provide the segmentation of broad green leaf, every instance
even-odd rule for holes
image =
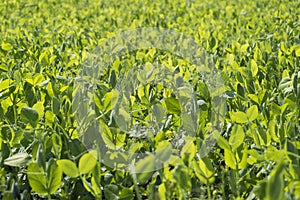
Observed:
[[[187,133],[188,135],[193,137],[193,135],[194,137],[197,131],[197,124],[194,120],[193,116],[192,115],[188,113],[184,113],[181,117],[182,122],[184,129]]]
[[[205,100],[209,98],[210,96],[209,90],[206,84],[202,82],[200,82],[199,85],[199,90],[200,94]]]
[[[51,144],[51,152],[59,158],[60,158],[62,149],[63,147],[62,142],[61,135],[60,135],[56,133],[55,134],[51,134],[53,135],[49,138],[51,141],[50,140]]]
[[[37,111],[35,109],[28,107],[24,107],[26,108],[22,108],[21,113],[21,117],[27,122],[28,122],[34,127],[36,126],[39,116]]]
[[[140,160],[136,163],[135,172],[138,173],[153,172],[155,168],[155,156],[152,154],[147,155],[145,158],[144,158]]]
[[[14,81],[10,79],[7,79],[0,82],[0,93],[3,89],[4,90],[8,89],[10,85],[14,83]]]
[[[116,148],[119,148],[127,144],[125,143],[127,142],[125,142],[127,134],[125,133],[117,133],[116,136]]]
[[[42,74],[37,74],[33,79],[33,84],[36,85],[40,85],[45,79]]]
[[[224,151],[224,155],[225,163],[226,165],[233,169],[236,169],[237,166],[236,165],[235,155],[229,150],[225,149]]]
[[[4,164],[7,165],[15,167],[19,167],[27,165],[30,161],[31,159],[29,154],[25,153],[18,153],[4,160]]]
[[[70,160],[64,159],[60,160],[58,160],[57,163],[65,174],[70,177],[75,178],[79,176],[79,173],[78,168],[77,168],[75,163]]]
[[[104,195],[106,199],[117,200],[119,199],[118,193],[119,195],[119,190],[118,186],[113,184],[108,184],[110,185],[106,185],[104,188]]]
[[[249,47],[249,44],[247,43],[241,46],[241,52],[246,52],[248,47]]]
[[[48,62],[48,54],[45,52],[44,52],[40,54],[39,58],[39,62],[43,62],[41,61],[45,60],[47,64]]]
[[[156,149],[155,154],[157,161],[162,162],[160,163],[164,163],[167,162],[170,157],[172,153],[172,146],[168,141],[164,140],[165,141],[161,141],[157,146]]]
[[[194,161],[193,164],[193,168],[197,176],[200,180],[202,182],[205,184],[213,183],[215,179],[214,178],[214,169],[210,160],[206,157],[204,158],[203,158],[198,161]]]
[[[118,111],[118,115],[116,112],[112,111],[111,114],[111,118],[113,118],[116,122],[120,129],[125,130],[127,130],[128,122],[130,122],[130,114],[126,111],[125,110],[120,108]]]
[[[236,112],[231,112],[231,116],[230,114],[232,121],[233,119],[233,122],[239,123],[244,124],[242,123],[247,123],[248,121],[247,116],[244,112],[238,111]]]
[[[245,95],[245,91],[243,86],[240,85],[242,84],[238,84],[237,87],[237,93],[240,97],[244,97]],[[244,80],[239,80],[242,81]]]
[[[4,72],[7,72],[8,70],[7,66],[3,64],[0,64],[0,70]]]
[[[39,101],[35,104],[34,104],[32,108],[38,112],[38,120],[40,120],[44,115],[44,106],[42,101]]]
[[[225,149],[230,150],[231,148],[227,140],[221,135],[217,132],[214,133],[214,138],[216,139],[219,146],[220,147],[225,150]]]
[[[112,90],[112,91],[107,93],[104,97],[103,109],[106,111],[108,111],[114,108],[118,101],[119,97],[119,92],[116,90]]]
[[[178,100],[172,97],[165,99],[165,104],[168,112],[172,114],[180,114],[181,112],[181,108]]]
[[[113,141],[113,136],[111,132],[109,127],[102,121],[100,121],[101,137],[102,135],[103,140],[107,147],[111,149],[115,149],[115,145]]]
[[[97,158],[96,160],[95,156],[90,153],[87,153],[85,154],[80,158],[79,163],[79,171],[81,175],[84,174],[86,174],[90,172],[95,167],[97,163]]]
[[[191,182],[191,178],[187,167],[183,165],[179,164],[181,165],[176,166],[174,175],[173,175],[176,182],[181,188],[187,191],[191,191],[190,190],[192,186]]]
[[[284,199],[284,180],[283,175],[284,165],[282,161],[281,163],[279,163],[277,167],[274,169],[272,171],[268,178],[267,186],[266,190],[267,200],[279,200]]]
[[[189,163],[195,158],[197,152],[197,148],[195,144],[194,145],[194,140],[192,139],[185,139],[185,144],[182,148],[181,153],[181,157],[184,158],[184,155],[187,154]]]
[[[45,168],[46,162],[46,158],[45,158],[46,156],[44,150],[43,145],[41,142],[38,146],[36,156],[36,161],[38,166],[41,167]]]
[[[164,119],[166,115],[166,112],[163,106],[159,103],[155,104],[152,107],[152,114],[154,118],[155,118],[158,123],[162,122]]]
[[[2,43],[1,46],[2,49],[6,51],[12,50],[13,48],[13,46],[9,43]]]
[[[209,158],[205,157],[206,158],[203,158],[199,160],[200,168],[202,172],[205,176],[205,177],[210,178],[214,173],[214,169],[212,164]]]
[[[33,188],[31,189],[41,195],[45,195],[48,194],[49,191],[47,185],[47,181],[45,172],[44,172],[43,168],[41,168],[35,163],[30,163],[27,170],[27,174],[30,186]]]
[[[229,140],[229,144],[231,145],[233,151],[235,151],[244,141],[245,136],[243,128],[239,125],[237,125],[237,124],[233,126],[230,136]]]
[[[53,194],[54,193],[61,187],[62,181],[62,170],[57,164],[54,160],[48,162],[48,164],[50,164],[48,171],[47,178],[47,183],[49,194]]]
[[[48,110],[47,110],[45,114],[45,118],[46,124],[47,125],[51,127],[52,127],[55,121],[55,117],[54,113]]]
[[[155,169],[155,156],[152,154],[150,154],[140,160],[136,163],[135,171],[137,178],[138,182],[140,183],[144,183],[148,181],[151,177]]]
[[[247,111],[246,114],[249,121],[251,121],[255,120],[258,116],[258,109],[256,105],[251,106]]]

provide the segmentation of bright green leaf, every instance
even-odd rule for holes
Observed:
[[[226,165],[233,169],[236,169],[237,166],[236,165],[235,155],[229,150],[225,149],[224,151],[224,155],[225,163]]]
[[[79,176],[79,173],[78,168],[77,168],[75,163],[71,161],[66,159],[61,159],[63,160],[58,160],[57,163],[65,174],[70,177],[75,178]]]
[[[85,154],[80,158],[79,163],[79,170],[80,174],[86,174],[90,172],[95,167],[97,163],[97,158],[96,160],[95,156],[90,153],[87,153]]]
[[[44,195],[48,194],[47,182],[44,170],[41,168],[35,163],[30,163],[28,167],[27,172],[29,183],[33,190],[39,194]]]
[[[1,46],[2,49],[6,51],[8,51],[12,49],[14,47],[9,43],[2,43]]]
[[[231,116],[231,119],[235,122],[244,124],[243,123],[249,122],[248,121],[247,116],[244,112],[238,111],[236,112],[232,112],[230,116]]]
[[[251,106],[247,111],[246,114],[249,121],[251,121],[255,120],[258,116],[258,109],[256,105]]]

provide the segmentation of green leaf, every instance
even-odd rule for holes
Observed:
[[[253,121],[253,120],[257,119],[258,115],[258,109],[256,105],[251,106],[247,111],[246,114],[249,121]]]
[[[97,162],[97,161],[96,157],[89,152],[89,153],[84,154],[80,159],[79,162],[79,171],[82,176],[82,174],[86,174],[88,173],[96,166]]]
[[[166,115],[166,113],[164,107],[159,103],[155,104],[152,107],[152,115],[156,120],[159,123],[161,123],[164,119]]]
[[[104,188],[104,195],[106,199],[114,200],[118,200],[119,199],[119,195],[118,197],[119,190],[118,186],[113,184],[109,184],[110,185],[106,185]]]
[[[38,112],[38,120],[40,120],[44,115],[44,107],[43,102],[39,101],[35,104],[34,104],[32,108]]]
[[[191,183],[191,179],[190,175],[188,171],[188,168],[183,165],[179,164],[181,165],[177,165],[175,169],[174,178],[179,186],[183,189],[187,191],[191,191],[190,190],[192,186]]]
[[[179,114],[181,113],[181,109],[179,101],[176,99],[171,97],[166,99],[165,98],[165,103],[167,110],[170,114]]]
[[[4,160],[4,164],[7,165],[15,167],[19,167],[27,165],[29,163],[31,159],[29,154],[25,153],[18,153]]]
[[[36,85],[40,85],[45,79],[42,74],[37,74],[33,79],[33,84]]]
[[[240,85],[242,84],[238,84],[237,87],[237,93],[240,97],[244,97],[245,93],[243,86]],[[238,75],[238,77],[239,77],[239,76]]]
[[[198,161],[194,161],[193,163],[193,167],[195,172],[197,176],[200,180],[201,181],[205,184],[213,183],[214,181],[214,169],[210,160],[206,157],[204,158],[203,158]]]
[[[181,117],[182,122],[184,129],[190,137],[191,136],[195,136],[195,135],[197,131],[197,124],[194,120],[193,116],[192,115],[188,113],[184,113]]]
[[[78,168],[77,168],[75,163],[71,161],[66,159],[61,159],[63,160],[58,160],[57,163],[65,174],[70,177],[75,178],[79,176],[79,173]]]
[[[209,158],[205,157],[206,158],[203,158],[199,160],[200,168],[202,172],[205,176],[205,177],[210,178],[212,175],[213,177],[214,171],[214,169],[212,164]]]
[[[102,135],[103,140],[107,147],[111,149],[115,149],[115,145],[113,141],[113,136],[111,132],[109,127],[102,121],[100,121],[101,137]]]
[[[237,162],[239,162],[238,165],[238,169],[241,169],[246,167],[247,165],[248,151],[247,145],[244,145],[244,149],[242,151],[242,158]]]
[[[233,119],[233,122],[239,123],[243,123],[241,124],[248,122],[247,116],[244,112],[238,111],[236,112],[231,112],[231,116],[230,114],[232,121]]]
[[[47,110],[45,114],[45,118],[46,124],[47,126],[52,127],[55,121],[55,117],[54,113],[48,110]]]
[[[51,138],[48,138],[52,141],[50,141],[51,143],[52,149],[51,147],[51,152],[55,155],[57,155],[60,159],[61,153],[61,151],[63,147],[62,142],[61,135],[60,135],[56,133],[52,134]]]
[[[93,196],[100,198],[101,192],[100,184],[97,184],[96,179],[95,181],[95,177],[94,175],[91,179],[92,188],[93,192]]]
[[[185,139],[185,144],[182,148],[181,152],[181,156],[183,159],[186,154],[188,156],[188,160],[190,164],[191,162],[195,157],[197,152],[197,148],[195,144],[194,143],[193,139]],[[202,144],[201,149],[203,146]],[[200,155],[201,157],[201,154]]]
[[[52,194],[56,192],[60,187],[62,183],[62,170],[57,164],[54,160],[51,160],[47,163],[50,165],[48,170],[47,178],[47,182],[49,194]]]
[[[6,51],[12,50],[13,48],[13,46],[9,43],[2,43],[1,46],[2,49]]]
[[[116,79],[116,75],[115,70],[112,70],[109,76],[109,83],[112,87],[116,87],[115,86],[117,82]]]
[[[159,162],[163,163],[167,162],[170,157],[172,153],[172,146],[168,141],[164,140],[165,141],[161,141],[158,145],[156,149],[155,153],[157,161],[161,161]]]
[[[267,183],[266,193],[267,197],[266,199],[269,200],[279,200],[284,199],[284,180],[283,175],[284,165],[282,161],[275,169],[274,168],[268,178],[269,179]]]
[[[34,109],[29,107],[26,107],[21,109],[21,117],[27,122],[28,122],[34,127],[36,126],[39,116],[38,112]]]
[[[298,57],[300,57],[300,47],[298,45],[298,47],[295,51],[295,55]]]
[[[51,82],[48,82],[47,87],[47,91],[48,95],[52,98],[54,97],[54,93],[53,89],[52,84]]]
[[[41,195],[45,195],[48,194],[47,186],[47,182],[44,170],[41,168],[35,163],[30,163],[27,170],[27,174],[30,186],[33,188],[31,189]]]
[[[162,200],[166,200],[166,191],[167,191],[164,183],[163,183],[159,185],[158,190],[159,199]]]
[[[137,179],[139,183],[144,183],[150,179],[152,175],[154,170],[155,170],[155,156],[152,154],[150,154],[145,157],[137,162],[136,165],[135,169],[135,173],[137,173]]]
[[[244,141],[245,136],[243,128],[239,125],[234,125],[232,129],[232,131],[229,139],[229,143],[231,146],[233,151],[235,151]]]
[[[123,189],[119,191],[119,195],[120,199],[125,200],[130,200],[134,199],[134,194],[131,188],[129,188],[123,187],[125,188],[121,188]]]
[[[14,83],[14,81],[10,79],[7,79],[0,82],[0,91],[2,91],[8,89],[10,85]]]
[[[253,77],[257,75],[258,71],[258,67],[255,61],[256,60],[251,60],[251,69],[252,75]]]
[[[247,43],[241,46],[241,52],[246,52],[249,46],[249,44]]]
[[[234,154],[229,150],[225,149],[224,151],[224,155],[225,163],[226,165],[233,169],[236,169],[236,162]]]
[[[112,91],[107,93],[104,97],[103,109],[106,111],[112,110],[114,108],[118,101],[119,97],[119,92],[116,90],[112,90]]]
[[[213,137],[216,139],[219,146],[221,148],[225,150],[225,149],[230,150],[231,148],[227,140],[216,131],[215,130]]]

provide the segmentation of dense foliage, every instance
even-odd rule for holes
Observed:
[[[0,6],[0,199],[216,199],[300,199],[300,70],[300,5],[299,1],[256,0],[250,1],[170,0],[158,1],[126,0],[122,1],[72,0],[2,0]],[[169,52],[156,49],[144,49],[131,52],[112,63],[98,83],[95,113],[102,129],[104,143],[135,152],[170,152],[165,161],[175,156],[181,158],[175,162],[166,162],[163,168],[136,174],[115,167],[107,166],[102,162],[103,156],[96,150],[88,151],[78,131],[73,107],[74,81],[88,56],[97,46],[113,36],[119,30],[135,29],[141,27],[159,27],[175,30],[191,37],[211,55],[216,67],[222,76],[225,88],[223,96],[226,100],[227,110],[224,124],[216,143],[204,158],[199,155],[201,146],[210,133],[209,113],[211,109],[210,94],[205,88],[205,84],[193,72],[194,66]],[[173,132],[182,121],[176,98],[166,91],[161,94],[149,84],[140,85],[137,92],[131,95],[135,100],[133,109],[142,110],[134,115],[136,121],[147,125],[152,103],[158,103],[159,111],[173,118],[159,132],[152,135],[147,142],[142,136],[137,140],[119,130],[117,125],[111,121],[115,83],[124,71],[140,64],[157,61],[173,69],[180,76],[194,86],[199,104],[199,127],[195,136],[182,138],[186,146],[177,151],[169,148]],[[140,160],[135,167],[151,169],[152,156]],[[128,158],[120,152],[111,156]]]

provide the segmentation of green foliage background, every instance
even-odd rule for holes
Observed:
[[[137,199],[141,198],[160,199],[300,199],[300,136],[299,110],[300,104],[300,75],[299,68],[300,46],[300,1],[241,1],[212,1],[208,0],[198,1],[150,1],[128,0],[121,1],[65,0],[5,0],[0,2],[0,175],[0,198],[5,199]],[[78,71],[90,52],[120,29],[132,29],[140,27],[161,27],[175,30],[190,36],[213,56],[216,68],[220,70],[226,87],[225,97],[228,109],[225,126],[218,143],[206,158],[198,158],[196,153],[205,134],[205,118],[200,135],[193,139],[190,149],[180,153],[182,160],[178,163],[152,173],[133,176],[127,172],[102,166],[93,155],[100,156],[94,151],[88,152],[78,138],[72,110],[72,97],[74,78],[78,75]],[[102,80],[104,95],[112,90],[107,80]],[[154,149],[161,147],[164,141],[154,136]],[[132,64],[138,60],[137,53],[131,53],[131,60],[122,63]],[[189,70],[189,64],[179,69],[185,72]],[[141,142],[141,149],[150,150],[148,146]],[[195,86],[201,83],[196,79],[190,79]],[[127,136],[123,141],[124,145],[131,142]],[[209,95],[197,97],[204,100],[209,99]],[[109,117],[109,112],[103,120],[105,125]],[[168,130],[163,134],[167,139]],[[174,63],[179,62],[174,58]]]

